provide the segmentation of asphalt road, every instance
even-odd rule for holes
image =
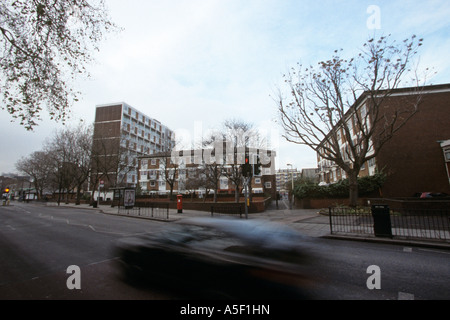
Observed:
[[[185,298],[158,288],[140,287],[133,286],[122,279],[116,267],[116,260],[112,248],[115,240],[123,237],[153,231],[171,222],[165,222],[107,215],[91,210],[51,207],[36,203],[23,203],[13,202],[11,206],[0,206],[0,299],[39,300],[43,299],[126,300],[167,300]],[[318,256],[310,277],[314,280],[309,290],[315,299],[345,300],[392,300],[405,299],[446,300],[450,299],[450,290],[448,286],[450,279],[450,251],[393,245],[317,238],[311,238],[306,245]],[[67,268],[73,265],[80,266],[81,289],[68,289],[67,282],[72,273],[67,273]],[[380,287],[368,289],[368,281],[372,284]],[[378,271],[373,271],[371,266],[376,266]]]

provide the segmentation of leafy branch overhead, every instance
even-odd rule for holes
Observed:
[[[109,19],[103,0],[1,0],[0,5],[0,69],[1,75],[0,86],[3,109],[7,110],[12,117],[19,120],[21,125],[30,130],[37,125],[37,120],[41,119],[42,111],[46,109],[51,119],[63,121],[67,119],[71,104],[78,100],[79,94],[73,88],[74,80],[80,75],[88,75],[86,67],[93,59],[92,52],[100,50],[98,46],[105,33],[118,29]]]

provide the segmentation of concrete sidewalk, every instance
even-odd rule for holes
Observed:
[[[372,242],[395,244],[400,245],[429,247],[443,249],[450,249],[450,243],[445,242],[422,240],[407,240],[399,239],[381,238],[369,235],[354,235],[350,234],[342,235],[331,234],[330,229],[329,216],[320,214],[318,209],[295,209],[277,208],[272,207],[261,213],[248,213],[248,219],[261,219],[287,225],[307,236],[319,238],[323,238]],[[211,217],[211,212],[188,210],[183,209],[181,213],[177,213],[177,209],[169,209],[169,220],[164,213],[164,218],[154,218],[146,216],[128,215],[120,214],[120,216],[125,216],[144,219],[150,219],[167,222],[176,221],[182,219],[197,217]],[[118,208],[105,205],[101,205],[96,208],[85,204],[78,205],[61,203],[60,207],[67,207],[96,210],[105,214],[119,215]],[[230,215],[214,214],[215,217],[222,216],[228,216]],[[47,205],[55,206],[56,204],[50,203]],[[241,218],[246,218],[243,213]]]

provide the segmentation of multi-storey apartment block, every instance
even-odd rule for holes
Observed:
[[[130,186],[134,187],[137,183],[138,167],[137,157],[171,150],[175,143],[175,133],[157,120],[152,118],[123,102],[110,104],[100,105],[96,106],[96,110],[93,140],[93,169],[91,181],[103,181],[106,188],[125,186]]]
[[[313,182],[318,182],[318,168],[304,168],[300,171],[296,168],[290,169],[281,169],[277,170],[276,176],[277,186],[277,191],[278,191],[284,194],[285,193],[292,188],[292,183],[299,179],[299,178]]]
[[[234,159],[229,154],[216,156],[214,149],[199,149],[195,150],[186,150],[158,153],[139,157],[139,183],[142,194],[168,194],[172,188],[173,193],[180,194],[184,194],[188,192],[195,192],[203,195],[207,192],[211,193],[214,192],[214,184],[217,183],[217,188],[219,193],[233,194],[236,188],[234,178],[242,179],[242,174],[239,170],[240,163],[221,162],[220,159]],[[275,157],[276,153],[273,151],[256,149],[255,152],[266,157],[267,161],[262,161],[260,173],[252,177],[250,183],[250,188],[253,193],[265,193],[275,197],[276,193],[275,164]],[[218,175],[215,182],[211,182],[211,170],[217,170]],[[233,170],[236,170],[236,176],[233,176]]]
[[[292,181],[294,181],[301,176],[301,172],[299,171],[295,168],[296,169],[281,169],[277,170],[276,174],[277,188],[278,191],[284,192],[290,189],[290,187],[289,187],[292,183]]]
[[[377,145],[376,136],[370,141],[369,155],[375,151],[379,151],[375,157],[363,164],[359,176],[373,175],[377,170],[383,170],[387,175],[387,180],[381,191],[381,195],[392,197],[410,197],[419,192],[441,192],[450,193],[450,188],[445,159],[442,155],[443,149],[445,154],[446,146],[445,142],[450,138],[450,84],[427,86],[418,91],[413,88],[396,89],[384,100],[380,110],[388,114],[392,114],[392,110],[414,102],[420,94],[420,103],[417,111],[379,150],[375,149]],[[333,183],[346,178],[345,172],[335,163],[318,155],[317,157],[320,180],[323,184]],[[367,111],[368,95],[364,94],[357,100],[355,108],[360,114],[365,115]],[[337,138],[340,143],[341,154],[348,156],[346,139],[339,128],[333,128],[337,133]],[[350,125],[352,139],[357,139],[359,133],[357,125]],[[352,121],[353,113],[347,113],[345,120]],[[322,143],[326,145],[328,137]],[[369,121],[367,125],[372,125]]]

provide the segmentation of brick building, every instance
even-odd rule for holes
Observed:
[[[162,124],[157,120],[152,118],[123,102],[117,103],[100,105],[96,106],[96,110],[93,139],[93,168],[91,178],[91,184],[94,189],[99,181],[103,181],[106,189],[113,187],[135,187],[137,183],[138,167],[137,157],[165,151],[172,149],[175,143],[175,133]]]
[[[170,192],[170,183],[173,183],[173,190],[174,194],[185,194],[189,192],[195,192],[202,195],[206,193],[205,182],[200,178],[205,177],[205,163],[213,166],[217,164],[217,169],[221,173],[217,182],[219,193],[232,195],[235,191],[235,186],[233,182],[225,172],[229,173],[234,168],[239,169],[239,163],[230,164],[228,161],[223,164],[218,164],[214,149],[199,149],[195,150],[185,150],[159,153],[139,157],[139,183],[142,194],[157,194],[164,195]],[[276,193],[275,162],[275,152],[273,151],[256,149],[255,151],[260,155],[264,154],[269,159],[262,162],[260,174],[253,176],[251,180],[251,188],[253,193],[263,193],[275,197]],[[209,185],[209,192],[213,193],[213,187]],[[227,155],[226,158],[231,159]]]
[[[291,189],[290,185],[292,184],[292,181],[294,181],[301,176],[301,172],[299,171],[295,168],[296,169],[281,169],[277,170],[276,177],[277,187],[277,191],[282,192],[287,192],[287,190]]]
[[[450,139],[440,142],[443,152],[446,169],[449,185],[450,183]]]
[[[382,170],[388,175],[387,180],[381,191],[383,197],[410,197],[419,192],[442,192],[450,194],[450,187],[446,161],[445,154],[446,146],[443,142],[450,139],[450,83],[441,85],[433,85],[424,87],[422,91],[418,92],[412,88],[396,89],[383,103],[382,108],[387,114],[396,108],[414,100],[420,94],[421,100],[418,110],[394,135],[390,140],[385,143],[376,157],[364,165],[360,172],[360,176],[372,175],[378,170]],[[318,164],[321,183],[333,183],[346,177],[344,172],[332,162],[318,156]],[[366,103],[364,93],[357,101],[358,105],[364,107]]]

